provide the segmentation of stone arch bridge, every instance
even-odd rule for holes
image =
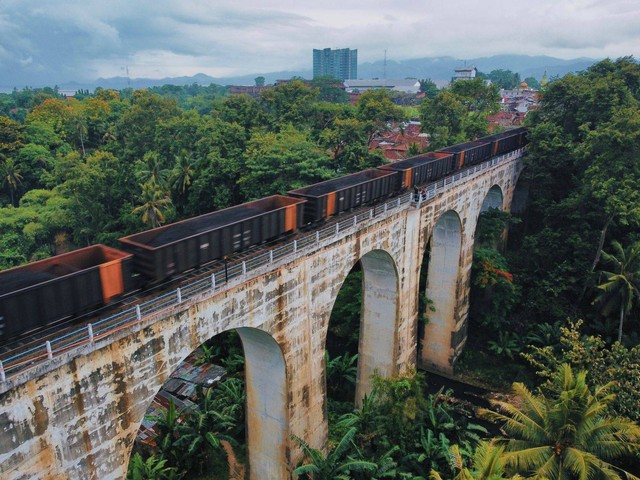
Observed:
[[[248,450],[251,479],[288,479],[300,453],[290,436],[295,435],[322,449],[327,439],[324,361],[325,340],[332,307],[345,278],[359,260],[363,271],[363,302],[360,333],[357,394],[359,399],[369,388],[370,375],[375,371],[387,377],[416,364],[449,373],[466,340],[466,324],[475,228],[480,211],[491,206],[509,210],[522,164],[522,150],[495,159],[446,179],[420,203],[407,195],[359,215],[335,228],[335,233],[293,250],[287,255],[231,279],[223,288],[211,289],[139,319],[135,324],[114,331],[7,377],[0,385],[0,477],[4,479],[116,479],[125,478],[131,447],[146,410],[156,393],[181,361],[202,343],[225,330],[238,329],[246,356]],[[435,310],[420,339],[417,326],[419,281],[423,255],[430,253],[426,295],[434,301]]]

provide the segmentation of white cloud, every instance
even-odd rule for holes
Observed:
[[[312,48],[337,47],[358,48],[360,62],[380,60],[387,49],[388,58],[397,60],[444,55],[466,58],[508,53],[557,56],[562,58],[640,55],[640,2],[633,0],[541,0],[532,3],[515,0],[455,0],[446,2],[407,0],[401,4],[379,1],[329,0],[310,3],[297,0],[248,0],[241,2],[226,0],[136,0],[3,0],[0,4],[0,59],[3,65],[13,65],[9,78],[26,82],[41,69],[51,81],[88,80],[98,76],[118,75],[125,64],[139,76],[163,77],[201,72],[216,76],[254,73],[311,67]]]

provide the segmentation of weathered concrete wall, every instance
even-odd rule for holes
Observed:
[[[180,306],[159,318],[145,318],[138,327],[123,331],[72,354],[63,355],[9,380],[12,387],[0,396],[0,477],[4,479],[117,479],[125,477],[131,448],[145,411],[156,393],[179,363],[203,342],[224,331],[239,328],[247,359],[249,452],[252,479],[287,479],[300,454],[290,435],[302,437],[314,447],[324,447],[327,438],[324,349],[330,313],[339,290],[353,265],[363,258],[366,291],[361,333],[361,376],[376,370],[389,375],[416,363],[418,279],[425,248],[442,213],[453,211],[461,220],[461,244],[451,312],[438,327],[424,335],[422,362],[438,369],[449,370],[463,346],[474,228],[484,197],[493,185],[500,185],[507,206],[519,163],[511,162],[484,172],[471,182],[453,188],[419,208],[408,207],[382,220],[375,218],[320,244],[314,251],[303,251],[267,268],[250,278],[231,282],[228,289]],[[365,392],[370,386],[360,377],[359,393]],[[428,281],[437,284],[437,277]]]

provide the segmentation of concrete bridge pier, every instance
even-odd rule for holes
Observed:
[[[361,401],[365,394],[370,393],[372,388],[372,376],[376,373],[383,377],[390,377],[395,373],[396,329],[397,322],[398,288],[397,272],[393,260],[387,252],[377,250],[368,253],[361,258],[363,273],[363,298],[360,329],[358,369],[356,391],[356,404],[361,407]]]
[[[286,445],[288,444],[287,389],[284,358],[279,346],[272,336],[260,330],[252,328],[237,328],[242,341],[246,362],[245,374],[246,390],[247,445],[250,453],[249,466],[250,478],[262,479],[273,478],[288,478],[287,451]]]
[[[462,227],[458,214],[450,209],[439,218],[433,230],[427,280],[426,295],[433,303],[434,311],[428,313],[429,321],[425,327],[423,336],[420,340],[422,345],[420,362],[424,367],[448,373],[453,373],[453,365],[452,336],[457,330],[456,314],[458,299],[458,285],[460,266],[460,259],[462,240]]]

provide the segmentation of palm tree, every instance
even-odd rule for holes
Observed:
[[[325,350],[325,363],[327,388],[333,398],[346,400],[355,394],[354,389],[357,377],[357,363],[358,353],[352,356],[347,352],[340,356],[330,359],[328,350]]]
[[[192,182],[195,169],[194,162],[191,154],[189,154],[186,150],[182,150],[180,155],[175,156],[176,163],[170,177],[170,181],[173,187],[177,189],[180,194],[184,195],[186,191]]]
[[[596,478],[638,480],[635,476],[608,462],[613,459],[639,452],[640,427],[630,420],[623,418],[612,418],[606,415],[607,408],[615,396],[610,393],[611,383],[594,389],[593,394],[585,382],[586,372],[582,371],[575,375],[568,364],[562,364],[554,376],[550,397],[541,394],[532,394],[522,383],[515,383],[512,390],[519,398],[517,405],[506,402],[494,402],[500,412],[483,410],[482,415],[500,424],[509,437],[496,439],[496,443],[505,447],[503,458],[507,470],[534,478],[553,479],[579,479]]]
[[[612,241],[612,247],[615,253],[611,254],[602,251],[602,262],[612,267],[612,271],[602,271],[607,280],[597,287],[600,291],[594,302],[601,305],[603,314],[607,316],[615,312],[619,312],[618,342],[622,340],[622,332],[625,316],[629,314],[636,300],[640,298],[640,246],[640,242],[636,242],[625,250],[618,241]]]
[[[154,184],[159,190],[166,190],[167,179],[169,175],[169,170],[164,168],[162,160],[157,152],[151,151],[145,154],[142,161],[136,162],[137,172],[136,171],[137,177],[140,182]]]
[[[450,450],[450,458],[452,470],[456,472],[452,480],[500,480],[508,478],[512,480],[518,480],[524,478],[517,474],[512,477],[506,477],[502,457],[504,451],[504,447],[496,445],[490,442],[481,442],[476,449],[472,461],[472,469],[465,467],[463,458],[457,445],[453,445]],[[430,480],[443,480],[438,472],[432,470],[429,476]]]
[[[161,225],[165,222],[165,216],[163,211],[167,206],[171,204],[171,200],[159,189],[157,185],[150,182],[148,182],[142,185],[142,192],[141,196],[142,204],[132,210],[132,214],[141,214],[143,223],[148,224],[153,228],[155,228]]]
[[[351,412],[341,415],[335,425],[337,431],[341,432],[346,431],[351,428],[356,428],[357,432],[357,444],[362,449],[371,450],[373,441],[382,433],[383,415],[378,406],[378,398],[377,389],[375,386],[369,394],[364,394],[361,407],[355,409]]]
[[[22,181],[23,177],[22,177],[20,168],[15,163],[12,157],[5,157],[4,161],[0,162],[0,178],[2,182],[2,187],[9,187],[11,204],[15,207],[14,200],[14,192]]]
[[[358,459],[351,458],[348,453],[351,448],[356,448],[352,440],[356,433],[356,428],[351,428],[345,434],[334,448],[325,456],[320,450],[312,448],[303,440],[295,436],[293,436],[303,450],[307,462],[294,470],[293,473],[297,475],[306,475],[302,478],[317,480],[349,480],[349,471],[373,471],[379,466],[375,463]]]
[[[78,133],[81,145],[83,159],[86,155],[84,143],[84,139],[88,134],[88,129],[86,119],[81,116],[77,116],[75,124],[76,124],[76,129]]]

